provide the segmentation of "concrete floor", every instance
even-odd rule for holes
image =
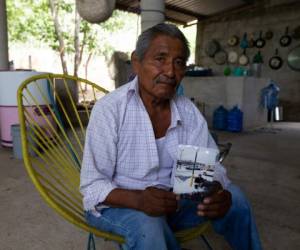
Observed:
[[[270,133],[270,131],[260,130],[246,132],[238,134],[226,133],[219,133],[220,141],[229,141],[233,143],[232,151],[224,163],[227,167],[230,178],[243,189],[252,203],[263,245],[266,250],[276,249],[280,250],[284,249],[295,250],[300,249],[300,140],[300,123],[277,123],[275,127],[281,129],[275,133]],[[22,161],[13,159],[11,150],[6,148],[0,148],[0,250],[33,250],[37,249],[50,250],[86,249],[87,234],[74,226],[66,222],[44,203],[30,181],[24,169]],[[208,237],[215,249],[230,249],[223,239],[211,232]],[[97,249],[118,249],[113,243],[96,240],[99,244]],[[205,249],[201,241],[196,240],[184,246],[190,249]]]

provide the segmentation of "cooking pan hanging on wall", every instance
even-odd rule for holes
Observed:
[[[232,47],[237,45],[239,42],[239,38],[235,35],[232,36],[228,39],[227,44]]]
[[[228,62],[232,64],[235,64],[236,63],[238,59],[238,55],[237,52],[233,51],[230,51],[228,54]]]
[[[287,57],[288,66],[293,70],[300,71],[300,46],[297,46],[288,53],[288,59]]]
[[[222,51],[217,52],[214,57],[214,60],[216,64],[221,65],[225,64],[227,61],[227,53],[225,51],[221,50]]]
[[[271,69],[276,70],[280,69],[282,66],[283,62],[282,58],[278,55],[278,49],[275,50],[275,55],[271,57],[269,61],[269,65]]]
[[[249,63],[249,59],[247,55],[246,54],[246,49],[244,49],[242,54],[240,55],[239,60],[239,64],[243,66],[245,66]]]
[[[255,41],[253,35],[253,33],[250,33],[248,43],[248,48],[253,48],[255,45]]]
[[[281,46],[284,47],[286,47],[290,45],[292,40],[292,38],[288,33],[289,28],[287,27],[286,26],[285,35],[281,36],[280,41],[279,41]]]
[[[264,38],[267,40],[271,40],[273,37],[273,32],[271,30],[267,30],[265,33]]]
[[[258,40],[257,38],[255,42],[255,47],[258,48],[263,48],[265,45],[265,41],[262,37],[262,31],[260,31],[259,36]]]
[[[214,40],[209,41],[206,46],[205,49],[206,54],[210,57],[214,57],[214,56],[220,49],[220,44],[217,42],[219,41],[217,41],[213,39]]]

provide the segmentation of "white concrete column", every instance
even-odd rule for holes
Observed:
[[[163,0],[141,0],[140,6],[141,8],[141,27],[142,31],[143,31],[159,23],[163,23],[165,20],[165,1]]]
[[[8,52],[8,43],[7,24],[6,5],[6,0],[0,0],[0,70],[7,70],[9,69]]]

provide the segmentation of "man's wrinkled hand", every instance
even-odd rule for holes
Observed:
[[[151,216],[160,216],[175,212],[177,208],[177,203],[176,196],[174,193],[161,189],[153,187],[149,187],[142,191],[141,193],[139,203],[139,210],[140,210]]]
[[[204,198],[203,202],[198,205],[198,215],[201,216],[207,217],[211,219],[223,217],[228,211],[230,209],[232,202],[231,194],[229,191],[225,190],[220,186],[217,190],[214,190],[213,194],[205,198]]]

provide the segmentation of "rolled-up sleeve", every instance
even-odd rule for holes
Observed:
[[[117,131],[116,112],[108,105],[103,106],[101,100],[94,106],[87,129],[83,157],[80,180],[80,191],[83,196],[83,200],[84,210],[91,210],[98,204],[104,201],[110,192],[117,187],[113,182],[112,179],[115,169],[116,164],[117,146]]]

